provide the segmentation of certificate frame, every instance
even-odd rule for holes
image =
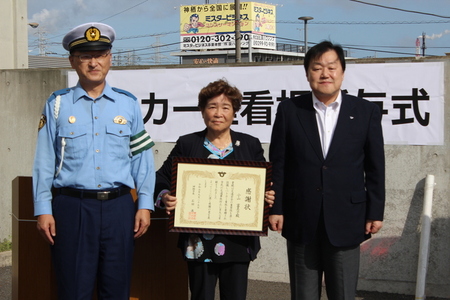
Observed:
[[[177,207],[169,217],[169,232],[255,236],[268,236],[268,218],[270,206],[264,201],[265,191],[270,190],[272,175],[272,166],[271,162],[197,158],[181,157],[173,157],[172,168],[171,194],[177,196]],[[186,193],[190,193],[191,200],[182,200],[189,198]],[[198,207],[208,205],[207,210]],[[219,211],[218,216],[210,211]],[[212,189],[211,184],[217,187]]]

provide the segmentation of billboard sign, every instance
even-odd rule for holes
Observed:
[[[180,45],[181,50],[201,50],[224,49],[235,49],[235,3],[225,3],[220,4],[189,5],[180,7]],[[242,38],[241,43],[241,48],[248,48],[250,44],[253,48],[276,49],[276,10],[274,5],[251,2],[244,2],[240,4],[240,21]]]

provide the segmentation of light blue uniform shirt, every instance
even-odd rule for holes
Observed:
[[[34,215],[52,214],[52,185],[56,188],[67,187],[79,189],[101,190],[119,187],[123,185],[136,189],[138,197],[138,209],[154,209],[153,198],[155,175],[153,155],[151,148],[154,144],[145,130],[139,103],[133,95],[125,91],[113,88],[106,84],[102,95],[96,99],[90,98],[79,84],[72,88],[64,89],[53,93],[47,101],[44,109],[39,132],[33,170]],[[58,174],[62,156],[64,161]],[[65,147],[62,155],[62,146],[65,141]],[[60,95],[60,104],[56,102]]]

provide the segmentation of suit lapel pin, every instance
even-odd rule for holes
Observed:
[[[240,142],[238,139],[235,144],[238,148],[240,146]]]
[[[352,116],[350,116],[350,119],[353,120],[355,118]]]

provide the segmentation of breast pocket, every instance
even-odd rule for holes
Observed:
[[[108,148],[107,150],[110,155],[116,158],[122,158],[130,156],[130,143],[131,129],[127,125],[115,124],[109,124],[106,129],[106,144]]]
[[[60,128],[59,132],[59,136],[62,143],[63,137],[65,144],[65,149],[64,153],[65,159],[77,159],[85,157],[87,149],[87,126],[81,125],[73,125],[69,126],[65,126]]]

